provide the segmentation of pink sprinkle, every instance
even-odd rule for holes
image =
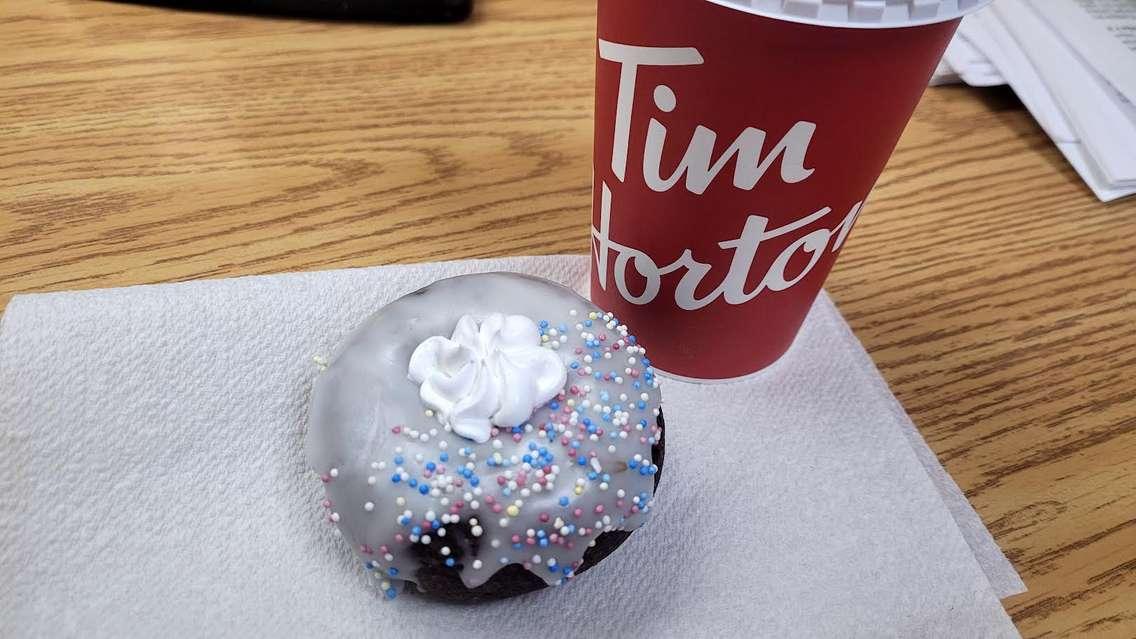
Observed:
[[[547,465],[542,468],[543,472],[547,474],[552,472],[551,467],[550,465]]]
[[[547,484],[547,480],[546,478],[542,476],[543,477],[538,477],[537,482],[539,485],[543,486]]]
[[[499,434],[500,430],[496,427],[492,427],[491,430],[491,437],[495,437]]]
[[[360,552],[368,555],[373,554],[373,549],[369,546],[365,544],[364,544],[360,546]]]
[[[455,500],[452,505],[456,508],[459,509],[464,508],[465,504],[464,500]]]
[[[597,436],[602,437],[604,434],[604,429],[600,428],[598,429],[597,430]]]
[[[384,544],[380,546],[379,551],[384,554],[385,554],[389,552],[389,550],[388,546]]]
[[[521,433],[514,433],[512,437],[513,441],[518,443],[522,440],[522,436]]]
[[[604,512],[604,506],[601,504],[599,504],[595,506],[594,512],[598,514],[600,514]]]
[[[547,522],[551,519],[550,518],[549,514],[546,512],[541,512],[543,513],[540,513],[538,518],[542,522]]]
[[[398,425],[395,426],[391,428],[391,432],[396,435],[401,433],[402,427]]]
[[[503,486],[507,483],[507,479],[502,475],[498,475],[496,479],[497,483],[499,486]]]
[[[612,350],[616,350],[616,351],[620,350],[621,346],[620,343],[617,342],[612,345]]]
[[[625,501],[622,499],[618,499],[616,502],[616,506],[619,508],[623,508],[625,505]]]
[[[560,442],[562,446],[567,446],[570,444],[570,440],[567,436],[563,436],[560,438]]]
[[[586,376],[586,372],[582,369],[578,369],[577,371],[577,375],[581,377]]]
[[[535,545],[537,539],[530,537],[526,539],[526,544],[532,546],[530,545]]]
[[[637,513],[639,512],[639,508],[637,505],[633,505],[631,508],[631,512],[633,513]]]
[[[632,369],[629,375],[633,378],[638,378],[639,376],[639,370],[637,369]]]
[[[597,338],[601,341],[606,341],[607,337],[606,334],[600,334],[599,338]]]
[[[570,392],[574,395],[576,395],[580,393],[578,386],[574,385],[573,384],[570,388]]]
[[[520,543],[521,539],[520,535],[518,534],[514,534],[511,538],[512,543]]]
[[[492,504],[495,503],[495,497],[491,495],[487,495],[485,498],[485,502],[488,504]]]
[[[582,347],[578,347],[574,350],[576,354],[580,354],[584,352],[583,351]]]
[[[567,550],[571,550],[573,549],[575,544],[573,540],[569,540],[566,545]]]
[[[460,479],[454,479],[452,484],[456,487],[461,487],[464,485],[464,481]]]
[[[502,512],[503,508],[500,504],[493,504],[492,506],[492,510],[494,513],[498,513]]]
[[[321,503],[324,508],[330,508],[332,507],[332,503],[329,499],[324,499]]]
[[[555,543],[557,543],[559,536],[557,533],[553,533],[549,536],[550,542]]]
[[[329,483],[332,479],[329,474],[325,473],[320,478],[323,483]]]
[[[531,570],[532,566],[531,562],[527,561],[523,563],[523,567],[528,570]]]
[[[404,536],[400,533],[396,533],[394,537],[394,538],[396,542],[400,542],[404,541]]]
[[[524,486],[527,480],[527,477],[525,473],[522,472],[517,474],[516,481],[519,486]]]
[[[640,436],[640,442],[644,444],[647,443],[647,438],[644,436]]]
[[[567,455],[571,457],[575,457],[577,453],[575,448],[571,448],[567,451]]]
[[[573,510],[573,516],[578,517],[582,516],[583,512],[584,511],[580,508],[578,507]]]

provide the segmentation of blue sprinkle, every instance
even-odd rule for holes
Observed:
[[[641,426],[646,427],[648,426],[648,423],[646,419],[641,419],[639,423]]]
[[[440,520],[436,519],[434,519],[431,523],[431,528],[435,530],[436,530],[440,528],[441,524]]]
[[[581,444],[578,440],[574,440],[571,444],[571,447],[576,449],[580,448]]]
[[[549,541],[547,538],[543,538],[538,541],[538,545],[541,547],[548,547],[549,545]]]
[[[395,599],[397,595],[396,589],[392,587],[385,590],[385,596],[389,599]]]
[[[471,486],[476,487],[479,485],[480,481],[479,477],[475,476],[471,478],[470,477],[470,482]]]
[[[549,403],[549,405],[550,409],[555,410],[559,409],[560,407],[559,402],[555,401],[553,401]]]
[[[600,394],[600,399],[603,401],[607,401],[611,398],[610,397],[609,393],[606,391],[602,391]]]
[[[588,462],[586,458],[582,456],[581,455],[577,461],[578,465],[582,466],[586,466]]]
[[[512,543],[512,548],[516,550],[519,550],[523,548],[523,544],[519,543],[514,543],[513,545]]]
[[[371,561],[367,561],[364,565],[366,570],[373,570],[376,566],[375,567],[375,562]]]
[[[592,320],[589,319],[584,321],[584,325],[588,327],[592,326],[593,324]]]
[[[396,465],[402,465],[404,462],[404,458],[400,455],[396,455],[393,460]]]
[[[547,567],[550,573],[555,573],[560,569],[555,565],[551,565]]]
[[[647,405],[645,401],[641,400],[637,402],[637,408],[641,410],[645,409]]]
[[[401,477],[399,473],[396,473],[392,474],[391,479],[392,483],[398,483],[401,481]]]
[[[593,481],[597,479],[598,478],[598,474],[594,471],[589,471],[587,475],[588,479]]]
[[[611,422],[612,418],[610,414],[604,414],[602,417],[603,421],[607,422]]]
[[[541,456],[551,456],[547,447],[540,447],[538,451]]]
[[[632,385],[634,389],[639,390],[637,389],[641,389],[641,382],[637,381],[634,381]]]
[[[416,478],[412,478],[408,481],[408,485],[413,488],[413,487],[417,487],[418,483]]]
[[[570,566],[564,566],[562,569],[562,573],[566,576],[571,574],[572,570]]]
[[[578,369],[579,367],[579,363],[575,361],[574,361],[569,365],[571,369]]]
[[[633,469],[638,467],[639,463],[639,461],[638,461],[633,458],[630,458],[627,463],[628,467]]]
[[[650,467],[646,466],[643,466],[639,468],[639,474],[642,475],[646,475],[650,474]]]
[[[583,424],[586,426],[591,424],[593,422],[591,422],[590,418],[585,417],[583,420]]]
[[[559,498],[559,503],[560,505],[565,507],[569,505],[569,498],[565,496],[563,496]]]
[[[562,323],[558,326],[558,330],[563,333],[563,332],[567,332],[568,328],[567,329],[567,325]]]
[[[538,325],[542,328],[546,328],[549,326],[549,322],[546,320],[540,320]]]
[[[387,572],[389,576],[394,577],[398,575],[399,574],[399,570],[395,567],[391,566],[393,567],[389,567]]]
[[[531,464],[533,460],[532,456],[528,454],[527,454],[522,457],[522,462]]]
[[[436,464],[434,462],[430,461],[431,462],[427,462],[425,466],[427,470],[431,471],[432,473],[437,468]]]
[[[649,473],[647,474],[654,475],[658,472],[658,467],[655,465],[653,465],[649,467]]]
[[[606,473],[605,472],[602,476],[602,481],[607,482],[611,480],[610,474]]]
[[[419,490],[420,494],[425,495],[429,493],[430,489],[428,485],[424,484],[423,484],[418,487],[418,492]]]
[[[400,525],[405,526],[410,522],[409,518],[405,516],[401,516],[398,521]]]
[[[543,529],[537,531],[537,537],[540,538],[544,538],[546,535]]]
[[[649,359],[645,357],[644,356],[641,360],[643,366],[648,367],[651,365]]]
[[[439,456],[440,461],[445,462],[449,461],[449,456],[447,452],[441,452]]]
[[[455,565],[455,561],[452,557],[448,557],[444,562],[447,567],[452,567]]]
[[[637,341],[636,337],[632,335],[633,336],[628,336],[628,340],[630,344],[635,344]]]
[[[598,371],[596,371],[593,376],[595,380],[601,380],[602,378],[602,374]]]
[[[421,527],[416,525],[411,530],[411,534],[416,536],[420,536],[422,531]]]

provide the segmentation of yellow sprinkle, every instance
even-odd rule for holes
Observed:
[[[518,507],[514,505],[511,505],[506,508],[506,513],[511,517],[516,517],[520,512]]]
[[[577,495],[581,495],[583,492],[583,487],[581,486],[576,486],[574,489],[574,493]]]
[[[542,335],[541,337],[541,341],[544,342],[548,342],[549,340],[549,336],[547,335]]]

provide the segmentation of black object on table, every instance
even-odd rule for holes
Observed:
[[[195,11],[207,11],[231,13],[281,15],[324,19],[369,20],[399,22],[456,22],[466,19],[471,14],[473,0],[117,0],[140,4],[148,4]]]

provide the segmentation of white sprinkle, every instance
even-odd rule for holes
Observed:
[[[377,477],[372,475],[367,478],[367,481],[368,485],[375,485],[377,482]]]
[[[426,409],[424,412],[427,417],[433,417],[434,415],[434,411],[430,409]]]
[[[373,502],[368,501],[364,505],[364,510],[369,512],[373,511],[375,506]]]
[[[482,568],[483,564],[481,560],[477,559],[472,562],[472,568],[476,570],[480,570]]]
[[[436,531],[437,536],[440,537],[445,537],[446,535],[446,530],[443,526]]]
[[[615,445],[613,444],[608,446],[607,450],[608,452],[613,454],[615,453],[617,449]]]
[[[422,535],[421,538],[421,543],[425,545],[427,545],[431,543],[431,537],[428,535]]]
[[[537,564],[538,564],[542,563],[542,559],[540,555],[538,554],[534,554],[531,559],[532,563]]]
[[[440,550],[440,554],[443,556],[448,556],[452,553],[451,552],[450,548],[447,546],[443,546]]]
[[[381,468],[378,462],[372,462],[370,466],[373,469],[379,469]]]
[[[501,542],[497,539],[493,539],[490,544],[492,548],[497,548],[499,547]]]
[[[401,507],[405,506],[406,502],[405,498],[401,496],[397,498],[396,499],[396,505],[400,506]]]
[[[510,520],[506,517],[502,517],[504,518],[499,519],[499,526],[503,528],[508,526]]]
[[[622,498],[625,497],[626,493],[624,489],[618,489],[616,494],[618,498]]]
[[[328,474],[329,474],[330,477],[334,478],[338,477],[339,473],[338,469],[336,468],[331,468]]]
[[[340,516],[337,512],[333,512],[330,516],[330,519],[334,522],[338,523],[340,520]]]
[[[478,525],[474,525],[471,529],[471,534],[475,537],[480,537],[483,533],[483,528]]]

